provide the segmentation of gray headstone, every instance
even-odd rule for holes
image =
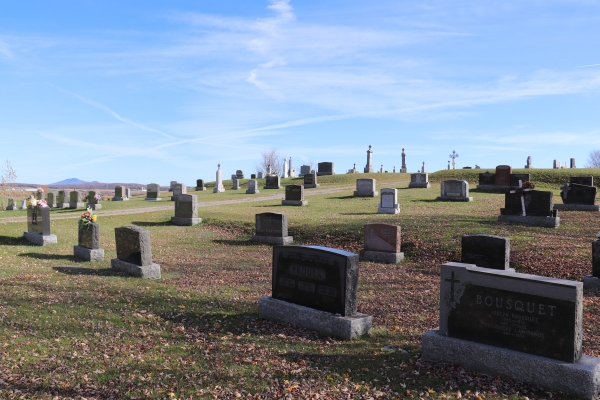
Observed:
[[[69,194],[69,203],[76,203],[80,202],[80,196],[79,192],[75,191],[71,191]]]
[[[172,190],[173,192],[173,197],[175,197],[182,194],[187,194],[187,189],[186,184],[180,183],[175,183],[173,186]]]
[[[399,213],[399,205],[397,202],[397,189],[393,188],[382,188],[380,192],[381,192],[381,197],[380,202],[378,208],[378,213],[385,213],[394,214]]]
[[[302,165],[300,168],[300,175],[303,175],[311,173],[311,167],[308,165]]]
[[[115,228],[115,234],[117,258],[123,261],[140,266],[152,265],[152,257],[149,231],[136,226],[123,226]]]
[[[257,174],[257,178],[260,179],[264,178],[263,177],[263,172],[261,171],[260,170]]]
[[[255,214],[256,228],[256,235],[261,236],[284,237],[288,236],[288,218],[287,214],[266,212],[268,213]]]
[[[124,197],[124,187],[122,186],[116,186],[114,190],[115,195],[113,197],[120,198]]]
[[[447,180],[441,182],[441,197],[445,198],[458,199],[464,199],[469,197],[469,185],[467,181],[461,180]]]
[[[240,188],[240,180],[236,178],[232,179],[232,189],[235,190],[239,190]]]
[[[247,187],[246,194],[254,194],[259,193],[257,180],[252,179],[247,182]]]
[[[237,179],[244,179],[244,174],[242,170],[236,170],[236,174],[235,175]]]
[[[152,199],[159,198],[160,196],[160,188],[159,184],[151,183],[147,185],[147,193],[146,197]]]
[[[377,196],[376,183],[376,179],[356,179],[356,191],[354,192],[354,196],[359,197],[373,197]]]
[[[384,224],[378,223],[376,224],[366,224],[364,227],[364,250],[369,251],[373,251],[393,253],[399,253],[401,246],[401,230],[400,226],[389,224]]]
[[[78,245],[84,247],[91,249],[99,249],[100,233],[100,225],[96,223],[92,223],[88,225],[84,225],[80,224],[78,228]]]
[[[509,269],[510,255],[510,239],[492,235],[476,234],[478,235],[464,235],[462,238],[462,254],[461,263],[474,264],[479,267],[503,270]]]
[[[197,207],[197,196],[195,195],[182,194],[175,197],[175,217],[182,218],[198,218]]]

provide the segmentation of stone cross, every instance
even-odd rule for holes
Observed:
[[[570,189],[571,191],[570,185],[567,183],[566,183],[560,188],[562,191],[561,196],[564,202],[567,196],[567,193]]]
[[[456,150],[453,150],[453,153],[449,156],[452,160],[452,169],[456,169],[456,164],[455,159],[459,157],[459,154],[454,151]]]
[[[526,210],[524,198],[524,191],[530,191],[533,189],[523,189],[523,193],[522,191],[520,198],[521,197],[522,212],[522,216],[526,216]],[[522,180],[519,180],[519,188],[522,188]],[[512,190],[514,191],[510,191],[510,193],[516,193],[516,191]]]
[[[454,284],[456,283],[460,283],[460,281],[455,279],[455,274],[453,270],[451,273],[451,278],[449,279],[445,279],[446,282],[450,282],[451,286],[450,296],[450,300],[453,304],[455,302],[454,295],[454,289],[455,291]]]

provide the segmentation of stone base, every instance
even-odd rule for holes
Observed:
[[[246,190],[246,192],[244,193],[249,194],[257,194],[261,192],[258,190]]]
[[[359,254],[359,259],[362,261],[371,261],[390,264],[400,263],[404,258],[404,252],[395,253],[391,253],[376,251],[372,251],[362,250]]]
[[[56,206],[56,208],[68,208],[69,204],[67,203],[57,203]]]
[[[93,210],[99,210],[103,207],[102,206],[101,204],[97,204],[87,203],[87,208],[89,208]]]
[[[160,198],[146,198],[143,200],[148,201],[160,201],[163,199],[159,197]]]
[[[527,216],[503,215],[498,216],[498,222],[503,222],[512,223],[529,226],[534,226],[556,228],[560,225],[560,217]]]
[[[71,209],[84,208],[84,206],[85,206],[83,202],[79,202],[75,203],[70,202],[68,204],[70,205],[67,207]]]
[[[278,186],[265,186],[264,189],[279,189],[282,187]]]
[[[57,244],[57,236],[54,234],[46,235],[42,235],[37,233],[31,232],[24,232],[23,238],[33,244],[40,246],[44,246],[50,244]]]
[[[379,195],[379,191],[365,192],[354,191],[353,196],[356,197],[376,197]]]
[[[206,189],[206,187],[204,186],[202,187],[196,187],[196,191],[205,191]]]
[[[353,316],[348,316],[344,317],[340,315],[314,309],[265,296],[260,298],[259,305],[259,317],[265,319],[273,321],[287,323],[296,326],[316,331],[327,336],[332,336],[344,339],[352,339],[364,335],[370,334],[372,330],[372,316],[358,313]]]
[[[282,200],[282,205],[287,206],[306,206],[308,205],[308,201],[302,200],[303,201],[297,200]]]
[[[493,376],[499,376],[524,382],[549,390],[560,391],[582,399],[594,399],[600,389],[600,358],[583,355],[578,363],[570,363],[463,340],[441,336],[437,329],[426,332],[422,337],[422,360],[460,365],[470,370],[487,374]]]
[[[596,277],[595,278],[592,274],[587,276],[583,277],[583,282],[584,288],[600,288],[600,278]]]
[[[130,199],[126,197],[114,197],[110,200],[115,201],[127,201]]]
[[[251,240],[255,242],[257,242],[276,245],[288,245],[293,243],[293,236],[278,237],[272,236],[266,236],[254,235]]]
[[[78,246],[74,246],[74,257],[87,261],[102,261],[104,258],[104,249],[92,249],[85,247],[76,245]]]
[[[124,272],[130,275],[147,279],[161,279],[161,274],[160,265],[153,263],[150,265],[145,266],[141,266],[134,264],[116,258],[111,260],[111,267],[112,269],[120,272]]]
[[[518,187],[509,186],[493,185],[478,185],[477,184],[476,189],[481,192],[494,193],[504,193],[509,192],[509,191],[518,189]]]
[[[436,198],[436,200],[441,201],[450,201],[465,202],[469,202],[473,201],[473,197],[448,197],[440,196]]]
[[[600,211],[600,205],[595,205],[573,204],[554,204],[553,208],[554,210],[577,211],[591,211],[596,212]]]
[[[185,226],[193,226],[198,224],[202,222],[202,218],[188,218],[176,217],[172,217],[171,219],[171,223],[176,225]]]
[[[400,171],[400,173],[407,173],[407,169],[405,168],[401,168]]]
[[[304,184],[304,188],[306,189],[307,188],[317,188],[321,185],[319,184]]]
[[[213,189],[213,193],[220,193],[225,192],[225,191],[224,187],[220,186],[222,187],[216,187]]]
[[[429,182],[425,183],[415,183],[411,182],[408,187],[411,188],[430,188],[430,186]]]
[[[16,206],[11,205],[9,206],[7,206],[5,210],[8,211],[17,209],[14,207]]]
[[[378,213],[381,214],[397,214],[400,212],[400,208],[399,204],[396,204],[395,207],[381,207],[381,205],[378,206]]]

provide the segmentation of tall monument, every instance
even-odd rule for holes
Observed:
[[[218,169],[216,172],[216,179],[215,186],[213,190],[213,193],[218,193],[225,192],[224,186],[223,185],[222,172],[220,169],[220,164],[218,164]]]
[[[367,163],[364,169],[364,173],[372,173],[374,172],[372,164],[372,156],[373,150],[372,152],[371,147],[373,146],[369,145],[369,149],[367,151]]]
[[[403,147],[402,151],[402,155],[401,153],[402,159],[402,165],[400,171],[402,173],[406,173],[407,171],[407,169],[405,159],[406,153],[405,155],[405,150]]]

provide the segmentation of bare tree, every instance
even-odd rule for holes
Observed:
[[[586,168],[600,168],[600,150],[594,150],[590,152],[586,165]]]
[[[1,184],[0,191],[0,199],[1,197],[0,205],[0,209],[4,210],[5,206],[4,201],[9,197],[15,196],[10,192],[12,188],[14,182],[16,181],[17,175],[9,160],[6,160],[5,164],[2,167],[0,177]]]
[[[272,148],[272,149],[261,152],[261,160],[256,166],[257,172],[262,172],[266,175],[267,168],[270,164],[272,172],[281,175],[281,171],[283,170],[284,158],[280,154],[276,148]]]

